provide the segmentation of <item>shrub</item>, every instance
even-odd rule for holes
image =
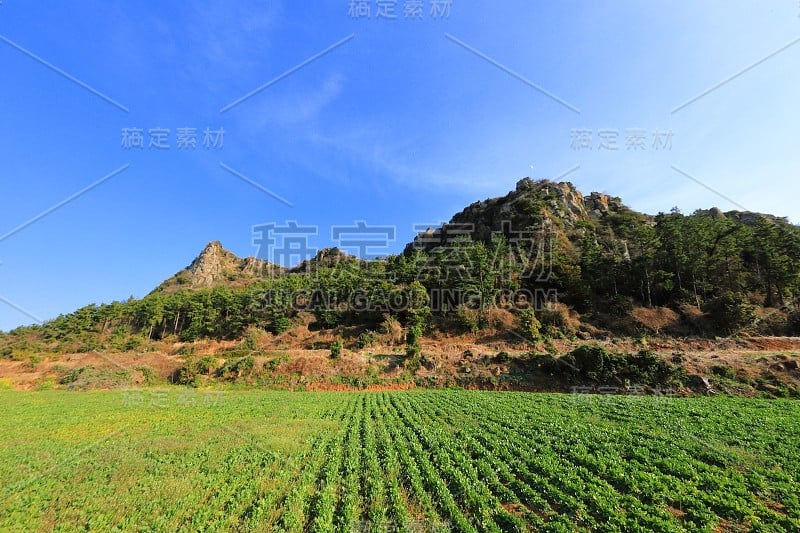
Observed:
[[[630,365],[643,370],[651,369],[657,366],[660,362],[660,360],[656,354],[650,350],[644,349],[636,353],[628,356],[628,361]]]
[[[254,368],[255,364],[255,358],[252,356],[247,356],[238,360],[235,365],[235,370],[241,375],[247,374],[251,372]]]
[[[414,374],[420,369],[421,365],[421,357],[419,353],[415,355],[408,355],[403,361],[403,367],[407,370],[412,374]]]
[[[194,344],[185,344],[177,349],[174,353],[175,355],[182,356],[194,355],[196,351],[196,348]]]
[[[622,295],[616,295],[610,299],[607,308],[608,312],[613,316],[618,317],[627,317],[632,311],[634,306],[632,298]]]
[[[201,376],[210,376],[212,372],[218,368],[219,362],[215,356],[211,355],[206,355],[201,358],[194,356],[189,356],[185,358],[184,362],[177,372],[176,377],[177,383],[187,385],[197,385],[197,379]],[[230,364],[226,364],[226,367],[230,368]]]
[[[246,356],[241,358],[227,362],[219,369],[218,374],[225,377],[232,378],[239,378],[250,374],[255,366],[255,358],[252,356]]]
[[[145,340],[144,338],[138,335],[133,335],[124,343],[123,347],[124,351],[132,351],[137,350],[144,344]]]
[[[436,370],[437,366],[437,362],[433,358],[423,355],[420,358],[420,362],[421,366],[426,368],[428,370]]]
[[[788,314],[787,319],[787,328],[789,334],[795,336],[800,335],[800,309],[796,308]]]
[[[533,352],[529,352],[523,359],[524,363],[532,369],[552,374],[558,372],[560,366],[562,366],[554,356],[550,354],[537,354]]]
[[[198,372],[202,374],[209,375],[213,371],[217,369],[219,362],[215,356],[211,355],[206,355],[201,358],[198,363]]]
[[[549,354],[554,356],[558,354],[558,349],[550,338],[545,339],[544,347],[545,349]]]
[[[569,312],[564,304],[550,304],[539,312],[538,318],[542,325],[552,331],[556,331],[568,335],[574,333],[569,316]]]
[[[270,332],[277,335],[282,333],[286,331],[291,328],[292,324],[291,320],[287,317],[283,315],[279,315],[281,316],[274,317],[269,324],[268,328]]]
[[[342,317],[341,313],[337,310],[332,308],[326,308],[315,312],[317,324],[322,328],[327,329],[335,328],[340,325]]]
[[[587,373],[601,372],[605,364],[608,354],[605,349],[598,345],[583,345],[576,348],[570,353],[577,368],[583,373]]]
[[[511,356],[506,352],[505,351],[501,351],[495,355],[493,359],[493,363],[503,364],[507,363],[511,360]]]
[[[497,330],[513,330],[515,323],[515,317],[511,312],[505,309],[495,308],[490,308],[485,313],[487,325]]]
[[[716,376],[732,380],[736,380],[736,375],[735,371],[731,366],[725,365],[714,365],[710,368],[710,372]]]
[[[702,306],[702,310],[706,313],[717,330],[732,333],[740,330],[754,323],[756,319],[755,307],[750,303],[744,295],[728,291]]]
[[[188,356],[185,360],[177,372],[176,379],[177,383],[186,385],[195,384],[195,379],[201,374],[200,369],[200,359],[194,356]]]
[[[414,326],[408,329],[406,336],[406,341],[407,347],[406,352],[408,357],[419,356],[420,352],[420,340],[422,336],[422,332],[420,326]]]
[[[526,309],[521,312],[519,318],[519,332],[522,337],[531,342],[535,343],[541,341],[541,324],[536,317],[533,309]]]
[[[106,368],[97,368],[90,366],[76,367],[58,381],[61,385],[66,385],[69,390],[76,390],[117,388],[131,383],[131,373],[126,370],[121,370]]]
[[[628,355],[626,359],[627,365],[627,374],[630,379],[643,383],[652,383],[661,382],[668,379],[671,373],[670,367],[653,352],[649,350],[643,349],[637,353]]]
[[[333,359],[337,359],[340,357],[343,345],[342,339],[338,338],[330,344],[330,357]]]
[[[403,328],[399,321],[393,315],[386,314],[380,327],[380,332],[385,335],[386,335],[388,344],[393,345],[397,345],[401,343],[403,339]]]
[[[403,363],[404,367],[409,370],[412,374],[417,372],[421,365],[421,354],[420,339],[422,336],[422,330],[420,326],[412,326],[408,331],[406,335],[406,357]]]
[[[276,358],[273,358],[267,361],[265,365],[265,369],[270,372],[275,372],[281,364],[289,361],[290,359],[288,355],[283,355]]]
[[[412,310],[407,313],[407,324],[410,326],[419,326],[424,331],[430,329],[432,325],[431,319],[432,315],[430,308],[426,306],[419,309]]]
[[[464,305],[459,305],[456,311],[456,320],[460,329],[467,332],[477,332],[480,328],[480,321],[479,312]]]
[[[241,343],[236,347],[240,350],[246,352],[254,352],[259,350],[260,346],[259,342],[261,337],[261,331],[255,328],[250,328]]]
[[[768,310],[757,319],[753,333],[757,335],[765,336],[776,335],[792,335],[791,328],[789,324],[789,317],[785,313]]]
[[[73,369],[61,378],[58,383],[62,384],[67,385],[75,382],[80,376],[84,372],[93,370],[95,368],[91,366],[84,366],[82,367],[77,367]]]
[[[264,350],[262,346],[261,339],[266,335],[264,331],[255,327],[250,327],[247,331],[242,340],[236,345],[224,350],[226,357],[243,357],[249,355],[259,355],[263,354]]]
[[[144,380],[144,385],[153,385],[159,381],[158,377],[152,368],[144,366],[138,366],[133,369],[142,373]]]
[[[355,343],[355,347],[359,350],[365,348],[373,343],[375,339],[375,334],[371,331],[365,331],[360,334],[357,339]]]
[[[96,352],[102,349],[101,345],[98,341],[94,340],[87,340],[79,345],[77,349],[77,353],[89,353]],[[131,341],[132,340],[137,337],[132,337]]]
[[[620,358],[607,352],[604,348],[598,345],[581,345],[576,348],[566,355],[561,358],[563,362],[571,367],[573,371],[581,374],[591,379],[601,381],[607,380],[615,375],[620,365]]]

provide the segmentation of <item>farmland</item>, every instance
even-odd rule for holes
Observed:
[[[0,530],[148,530],[429,531],[575,531],[729,531],[748,530],[797,531],[800,525],[800,403],[789,400],[759,400],[725,397],[695,398],[439,391],[323,393],[144,389],[136,391],[74,392],[0,392]]]

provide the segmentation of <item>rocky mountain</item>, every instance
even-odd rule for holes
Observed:
[[[406,253],[413,249],[430,250],[456,235],[467,235],[477,241],[489,242],[495,232],[513,238],[515,232],[532,231],[556,236],[566,247],[578,247],[588,227],[604,241],[606,249],[623,260],[629,260],[628,244],[633,228],[640,226],[654,226],[655,217],[633,211],[618,198],[596,191],[584,196],[571,182],[554,182],[546,179],[536,180],[526,177],[517,182],[515,189],[502,196],[474,202],[452,217],[450,222],[439,228],[431,228],[419,234],[405,248]],[[290,273],[308,273],[318,267],[355,261],[363,261],[336,248],[323,248],[315,256],[288,269],[254,257],[240,258],[226,249],[217,241],[211,241],[191,264],[158,286],[153,292],[173,293],[179,290],[206,288],[221,285],[237,287]],[[763,214],[737,211],[723,212],[715,207],[702,212],[713,218],[726,218],[742,225],[753,225],[760,219],[783,225],[789,225],[787,219]]]
[[[406,294],[415,279],[414,297],[422,286],[431,298],[426,321],[443,333],[476,332],[494,323],[467,304],[443,306],[433,299],[436,294],[473,295],[477,289],[491,311],[509,289],[525,291],[534,298],[543,290],[547,299],[519,334],[534,341],[543,333],[553,338],[576,334],[637,335],[643,332],[673,335],[727,336],[736,334],[797,335],[800,329],[800,228],[781,218],[739,211],[701,210],[685,215],[676,210],[653,217],[629,209],[618,198],[599,193],[584,195],[570,183],[524,178],[506,195],[476,202],[454,215],[448,224],[419,234],[406,250],[438,248],[456,233],[477,241],[452,248],[461,252],[449,254],[446,247],[432,254],[402,254],[373,264],[331,247],[289,269],[255,258],[239,258],[216,241],[209,243],[197,258],[142,299],[87,306],[35,328],[21,329],[0,343],[0,356],[30,351],[34,340],[39,352],[82,353],[98,349],[133,350],[143,343],[169,338],[190,342],[202,339],[239,340],[252,327],[279,335],[300,321],[293,297],[299,287],[314,293],[312,314],[315,329],[354,328],[352,332],[379,331],[386,312],[400,322],[427,316],[418,298],[413,311],[397,308],[397,296]],[[521,309],[513,308],[492,318],[506,330],[523,324]],[[476,242],[491,240],[495,231],[517,240],[483,246]],[[494,253],[508,254],[520,268],[506,268],[508,262],[494,263]],[[269,295],[249,285],[275,278]],[[361,293],[368,290],[369,308],[364,308]],[[545,233],[515,237],[515,232],[540,232]],[[326,275],[314,275],[320,267]]]
[[[417,236],[408,248],[429,249],[457,234],[469,234],[473,239],[488,242],[493,233],[502,233],[508,237],[516,231],[558,231],[565,234],[571,234],[582,225],[600,223],[610,216],[635,214],[641,222],[652,222],[652,217],[635,213],[623,204],[620,198],[597,192],[584,196],[571,182],[554,182],[547,180],[533,180],[527,177],[517,182],[516,189],[501,197],[491,198],[473,203],[457,214],[443,228],[431,228]]]
[[[153,292],[171,293],[180,290],[206,288],[221,285],[240,287],[265,279],[278,276],[285,272],[284,268],[254,257],[240,258],[231,252],[225,249],[219,241],[211,241],[203,250],[188,266],[158,286]]]

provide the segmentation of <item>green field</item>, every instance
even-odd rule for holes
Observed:
[[[353,393],[223,392],[172,389],[123,392],[0,392],[0,530],[168,530],[455,531],[576,530],[619,531],[800,531],[800,402],[732,398],[672,398],[443,391]]]

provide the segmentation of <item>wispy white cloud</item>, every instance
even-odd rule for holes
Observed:
[[[281,3],[260,1],[232,2],[221,0],[196,0],[187,7],[187,28],[174,28],[180,33],[186,33],[191,41],[203,51],[196,56],[205,63],[229,71],[250,68],[257,62],[264,60],[261,54],[269,44],[270,34],[279,21],[281,10]]]
[[[296,126],[308,126],[315,121],[326,108],[335,101],[344,89],[345,81],[341,74],[335,73],[329,75],[320,85],[311,87],[300,91],[273,91],[260,97],[261,101],[254,106],[255,111],[244,119],[251,123],[250,127],[259,129],[275,126],[291,127]]]

